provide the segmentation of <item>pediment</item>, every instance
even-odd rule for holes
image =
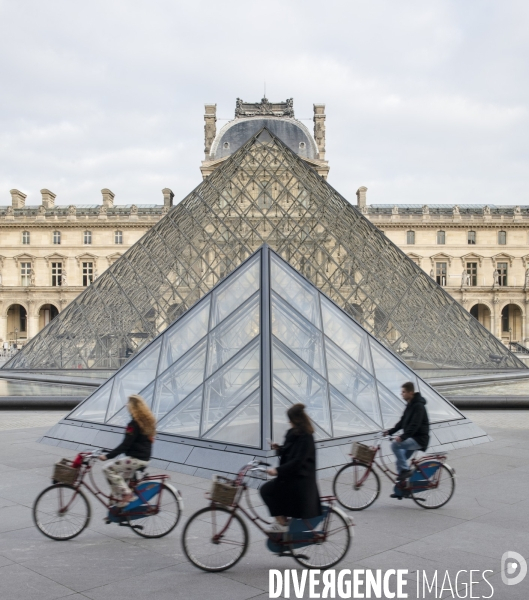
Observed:
[[[78,265],[80,266],[81,262],[91,261],[95,264],[93,265],[97,265],[97,261],[99,257],[90,253],[84,253],[75,257]]]
[[[444,261],[448,262],[448,264],[450,267],[453,257],[445,253],[439,253],[430,257],[431,262],[433,267],[435,262],[440,261]]]
[[[68,257],[62,254],[55,252],[51,254],[44,257],[45,261],[48,266],[50,262],[66,262],[68,258]]]
[[[13,257],[13,258],[18,266],[19,261],[20,262],[33,262],[35,261],[37,257],[28,253],[22,253]]]
[[[465,266],[465,263],[469,261],[475,261],[479,263],[479,266],[482,266],[482,262],[484,257],[475,253],[469,253],[461,257],[462,265]]]
[[[497,262],[508,262],[510,267],[512,267],[513,262],[515,258],[515,257],[506,253],[500,253],[498,254],[493,256],[492,259],[493,264],[496,265]]]

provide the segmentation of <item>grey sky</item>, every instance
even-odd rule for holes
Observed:
[[[103,186],[114,190],[117,203],[162,203],[161,188],[170,186],[178,201],[201,181],[199,166],[203,156],[203,103],[217,102],[219,117],[232,118],[236,97],[255,102],[262,97],[264,79],[271,101],[293,97],[296,116],[311,118],[314,101],[327,104],[327,156],[331,166],[329,182],[352,202],[360,184],[369,187],[368,203],[460,203],[529,204],[528,102],[529,4],[525,0],[405,1],[277,1],[257,2],[196,0],[192,2],[123,0],[80,2],[69,0],[0,0],[0,204],[10,204],[9,189],[16,187],[28,194],[27,204],[40,204],[40,189],[46,187],[57,193],[57,203],[99,203]]]

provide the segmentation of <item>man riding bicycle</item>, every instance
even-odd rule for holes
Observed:
[[[401,434],[395,438],[391,445],[393,451],[396,457],[396,463],[398,475],[398,479],[402,481],[408,478],[413,473],[409,468],[408,460],[416,450],[420,450],[425,451],[429,443],[429,420],[425,406],[426,401],[419,392],[415,392],[415,388],[413,382],[407,382],[402,385],[401,395],[407,404],[402,416],[392,429],[384,431],[384,436],[391,435],[400,430],[403,430]],[[395,493],[390,497],[399,497]]]

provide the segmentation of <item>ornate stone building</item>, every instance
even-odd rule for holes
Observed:
[[[517,350],[516,344],[529,345],[529,322],[526,317],[529,306],[529,206],[501,206],[476,204],[460,205],[366,205],[367,188],[361,187],[357,192],[357,204],[360,210],[398,246],[488,329],[506,344],[513,342],[513,349]]]
[[[11,205],[0,207],[0,341],[23,344],[37,333],[84,289],[133,244],[168,211],[173,202],[173,192],[167,188],[163,190],[163,205],[114,205],[114,193],[107,189],[102,189],[102,203],[98,205],[55,206],[55,194],[46,189],[41,190],[42,202],[38,205],[27,205],[25,194],[14,188],[11,192]]]

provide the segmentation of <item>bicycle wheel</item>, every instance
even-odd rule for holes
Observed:
[[[455,478],[453,472],[445,465],[439,462],[439,475],[437,487],[429,489],[411,491],[411,496],[415,503],[426,509],[436,509],[441,507],[447,503],[451,498],[455,489]]]
[[[89,503],[82,491],[66,484],[55,484],[43,490],[35,500],[32,511],[34,523],[43,534],[52,539],[61,541],[71,539],[77,536],[87,527],[90,520],[91,512]]]
[[[327,535],[325,541],[309,544],[298,549],[294,548],[291,549],[292,554],[296,561],[303,566],[308,568],[327,569],[333,566],[343,559],[349,549],[351,538],[350,528],[341,514],[330,507],[327,526]]]
[[[378,498],[380,491],[380,482],[377,472],[366,464],[356,461],[352,462],[343,466],[336,475],[333,481],[333,492],[339,503],[345,508],[349,510],[362,510],[368,507]]]
[[[220,572],[233,566],[240,560],[247,550],[249,539],[247,528],[244,522],[238,515],[223,507],[213,505],[200,510],[190,517],[183,531],[182,542],[184,552],[189,560],[200,569],[210,572]]]
[[[147,514],[141,518],[130,519],[129,523],[134,532],[138,535],[147,538],[159,538],[164,536],[171,532],[177,525],[181,515],[180,505],[176,495],[170,487],[164,484],[161,484],[159,493],[149,500],[149,504],[154,508],[160,503],[158,511],[152,514]]]

